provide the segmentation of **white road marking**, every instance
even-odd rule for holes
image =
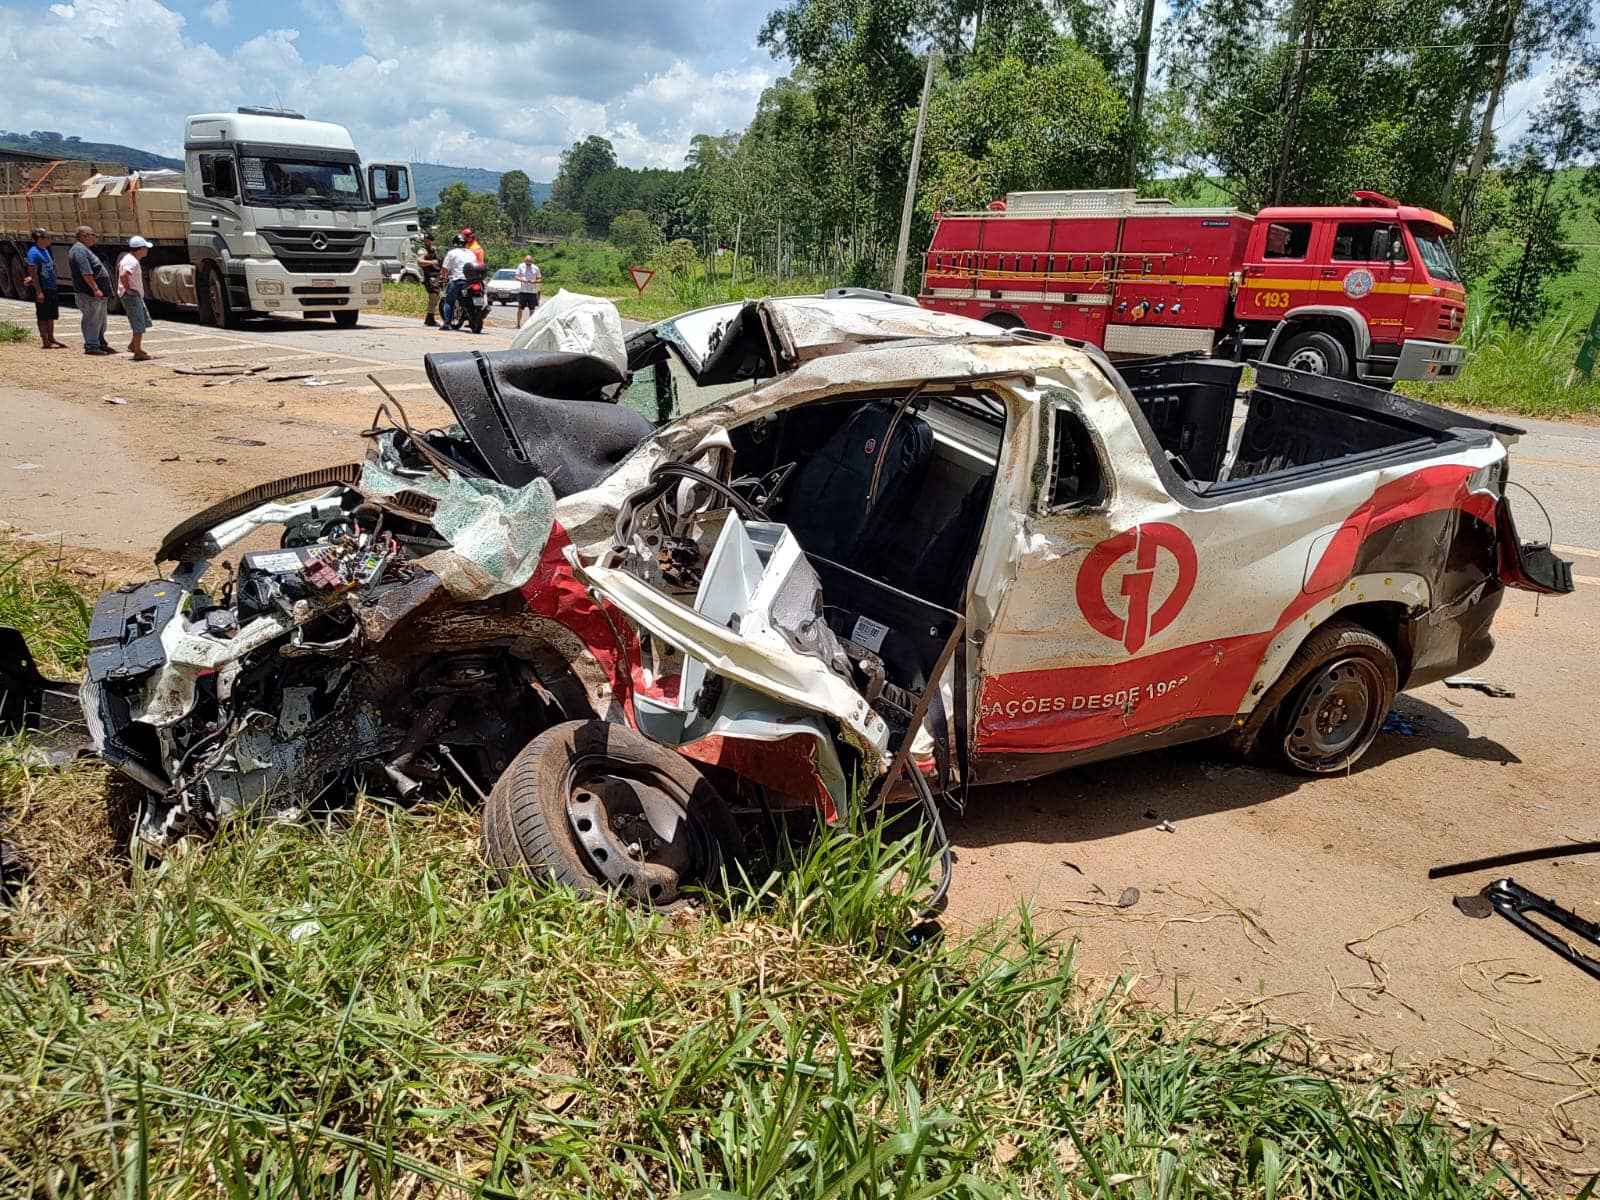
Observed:
[[[1554,544],[1550,549],[1561,554],[1570,554],[1585,557],[1600,558],[1600,551],[1566,545]]]

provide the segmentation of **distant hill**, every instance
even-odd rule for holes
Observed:
[[[124,164],[134,169],[154,169],[159,168],[182,169],[183,164],[181,160],[118,144],[83,141],[75,137],[64,137],[56,131],[34,131],[27,133],[0,131],[0,149],[10,148],[48,155],[55,158],[77,159]]]
[[[479,168],[462,167],[420,162],[411,164],[414,186],[419,206],[432,207],[437,204],[439,193],[445,186],[458,181],[465,184],[471,192],[497,193],[501,173]],[[549,197],[551,185],[546,182],[533,181],[530,188],[534,204],[539,206]]]

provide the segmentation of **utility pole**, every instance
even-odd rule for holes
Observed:
[[[1143,0],[1140,30],[1135,46],[1136,64],[1130,108],[1131,115],[1128,154],[1124,175],[1128,187],[1136,187],[1140,146],[1142,138],[1142,116],[1149,62],[1155,0]]]
[[[936,49],[929,47],[924,83],[919,109],[899,231],[891,290],[898,293],[904,291],[910,227],[918,178],[924,131],[929,105],[935,65]]]
[[[1305,0],[1304,23],[1301,46],[1293,88],[1290,95],[1286,113],[1286,125],[1272,191],[1272,201],[1274,205],[1283,203],[1296,129],[1298,110],[1302,96],[1312,47],[1319,0]]]

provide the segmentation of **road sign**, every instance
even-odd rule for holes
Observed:
[[[1580,349],[1575,364],[1575,369],[1591,377],[1596,361],[1600,361],[1600,307],[1596,312],[1583,344]]]
[[[638,291],[642,295],[643,290],[653,277],[655,271],[648,269],[635,267],[628,269]]]

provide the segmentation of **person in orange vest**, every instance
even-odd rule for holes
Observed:
[[[485,251],[476,238],[471,228],[464,228],[461,232],[462,236],[466,239],[467,247],[474,255],[480,268],[485,265]]]

